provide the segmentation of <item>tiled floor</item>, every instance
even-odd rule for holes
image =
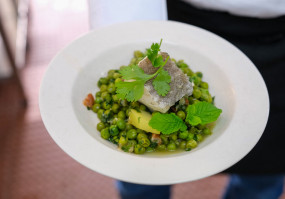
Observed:
[[[17,103],[17,95],[13,82],[0,83],[0,199],[52,199],[95,198],[101,199],[110,198],[114,199],[119,197],[113,183],[113,179],[101,175],[86,168],[75,161],[62,151],[53,141],[47,132],[41,120],[38,105],[38,94],[41,80],[49,62],[58,51],[71,41],[80,35],[88,31],[88,14],[85,1],[79,0],[31,0],[31,18],[29,32],[29,50],[27,66],[21,71],[21,75],[23,83],[28,99],[29,104],[26,109],[21,108]],[[211,199],[220,198],[227,180],[227,175],[218,175],[194,182],[175,185],[173,188],[173,199],[184,199],[189,198],[194,199],[209,198]]]

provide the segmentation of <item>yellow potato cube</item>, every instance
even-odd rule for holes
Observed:
[[[151,119],[152,115],[149,113],[145,111],[137,112],[136,110],[132,109],[131,110],[129,114],[129,123],[138,128],[147,132],[153,133],[156,134],[160,134],[160,132],[158,130],[154,129],[150,126],[149,127],[149,122]]]

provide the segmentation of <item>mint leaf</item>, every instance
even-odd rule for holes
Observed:
[[[186,112],[187,110],[187,116],[185,120],[186,121],[193,126],[195,126],[199,124],[207,124],[213,122],[217,120],[222,111],[223,110],[219,109],[212,104],[208,102],[206,102],[202,101],[204,102],[199,102],[188,106]]]
[[[195,126],[203,122],[201,121],[200,117],[191,115],[189,117],[189,121],[191,121],[191,123],[189,122],[192,126]]]
[[[159,131],[163,134],[170,134],[179,130],[184,131],[188,128],[187,127],[181,118],[180,118],[173,113],[167,114],[155,113],[152,117],[149,123],[150,126],[155,129]]]
[[[170,89],[170,85],[169,84],[171,81],[171,77],[168,73],[167,71],[163,70],[161,70],[153,81],[152,83],[154,87],[154,88],[157,92],[159,95],[164,96],[168,93]]]

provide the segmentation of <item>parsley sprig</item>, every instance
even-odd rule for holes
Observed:
[[[164,61],[162,56],[158,54],[162,41],[162,39],[159,44],[154,42],[148,50],[147,48],[147,57],[152,63],[153,67],[160,67],[154,74],[148,75],[150,74],[145,74],[143,70],[137,65],[133,65],[122,68],[119,72],[124,80],[130,80],[128,81],[124,81],[115,83],[116,88],[116,92],[119,98],[126,99],[130,102],[139,100],[143,96],[144,90],[144,84],[150,79],[154,78],[152,83],[155,89],[159,95],[164,96],[169,92],[170,88],[171,77],[167,71],[163,70],[163,68],[168,61],[169,57]]]

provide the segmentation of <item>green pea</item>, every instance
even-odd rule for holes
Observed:
[[[184,139],[186,139],[187,138],[189,133],[187,132],[189,131],[184,131],[179,133],[179,138]]]
[[[111,82],[108,86],[107,91],[110,93],[115,93],[116,89],[114,84],[112,83]]]
[[[107,122],[104,122],[105,128],[109,127],[111,125]]]
[[[131,65],[135,65],[136,63],[136,58],[132,58],[130,62],[129,67]]]
[[[128,66],[123,65],[121,67],[120,65],[120,70],[121,70],[127,67]]]
[[[175,151],[176,150],[176,146],[174,142],[170,142],[167,146],[167,150],[170,151]]]
[[[121,74],[116,72],[113,74],[113,78],[116,79],[121,77]]]
[[[153,148],[149,146],[149,147],[146,148],[146,152],[154,152],[155,151],[154,148]]]
[[[132,108],[139,108],[139,104],[140,105],[136,100],[135,102],[131,102],[130,105]]]
[[[104,110],[103,109],[99,109],[97,113],[98,118],[101,118],[104,112]]]
[[[116,78],[115,80],[115,84],[123,81],[122,80],[121,78],[120,78]]]
[[[104,91],[103,93],[102,91],[101,98],[104,100],[111,95],[106,91]]]
[[[185,98],[181,98],[179,101],[179,104],[180,106],[185,105]]]
[[[203,140],[203,135],[199,134],[196,135],[196,139],[199,143],[200,142]]]
[[[118,118],[123,119],[123,121],[126,117],[126,115],[124,111],[119,111],[118,114]]]
[[[199,98],[203,101],[205,101],[211,103],[212,102],[212,98],[208,90],[206,89],[201,89],[202,93],[201,98]]]
[[[160,137],[163,143],[164,144],[168,144],[169,141],[167,136],[163,135],[160,136]]]
[[[180,68],[188,68],[188,65],[186,63],[185,64],[183,60],[178,60],[177,62],[177,66]]]
[[[166,149],[166,145],[162,144],[161,144],[157,146],[157,150],[161,151],[165,151]]]
[[[201,88],[208,89],[209,87],[208,83],[206,82],[201,82],[200,85]]]
[[[118,120],[118,119],[115,115],[111,118],[113,118],[111,121],[112,126],[113,125],[116,125]]]
[[[101,97],[101,91],[97,91],[99,92],[96,92],[95,96],[97,97]]]
[[[111,109],[111,104],[105,101],[105,103],[104,101],[102,107],[106,110]]]
[[[117,125],[120,130],[124,130],[126,127],[126,122],[124,120],[120,119],[118,119],[117,124]]]
[[[131,129],[127,131],[127,137],[130,139],[136,139],[137,135],[137,133],[135,129]]]
[[[199,71],[195,73],[196,75],[197,76],[201,78],[203,77],[203,73]]]
[[[145,111],[146,110],[146,106],[141,104],[139,107],[139,108],[141,111]]]
[[[120,106],[119,105],[115,103],[115,104],[112,105],[112,110],[114,113],[118,113],[119,111]]]
[[[137,154],[141,154],[145,153],[145,148],[139,144],[136,144],[134,148],[134,153]]]
[[[144,56],[142,52],[137,50],[138,51],[134,51],[134,56],[135,58],[139,58]]]
[[[126,131],[121,131],[119,134],[120,138],[121,136],[126,137],[127,137],[127,135]]]
[[[126,115],[128,118],[131,111],[131,109],[127,109],[126,111]]]
[[[105,124],[103,122],[99,122],[97,125],[97,130],[101,132],[101,130],[105,128]]]
[[[115,70],[109,70],[108,73],[107,77],[112,78],[115,72]]]
[[[100,104],[103,100],[102,97],[96,97],[95,102],[96,104]]]
[[[195,101],[193,97],[189,97],[188,100],[190,105],[192,105],[194,102]]]
[[[175,133],[171,134],[170,134],[169,138],[174,141],[178,140],[177,139],[177,134]]]
[[[101,130],[101,136],[102,138],[107,140],[107,138],[108,140],[110,136],[109,129],[110,128],[105,128]]]
[[[112,99],[113,98],[109,95],[108,94],[105,98],[105,101],[109,103],[111,103]]]
[[[144,137],[140,139],[138,139],[138,143],[144,147],[148,147],[150,144],[150,140],[148,138]]]
[[[143,138],[147,138],[147,135],[144,133],[138,133],[137,138],[139,140]]]
[[[188,140],[186,144],[186,148],[191,148],[192,149],[196,147],[197,147],[197,142],[193,139],[189,140]]]
[[[185,149],[186,145],[186,141],[181,141],[179,145],[179,148],[184,149]]]
[[[199,129],[199,130],[203,130],[205,127],[205,125],[199,124],[195,127]]]
[[[128,103],[126,99],[122,100],[120,100],[121,105],[125,107],[128,106]]]
[[[126,152],[130,152],[130,153],[134,151],[134,146],[138,143],[134,140],[128,140],[127,143],[127,145],[126,143],[123,147],[122,145],[122,150]]]
[[[189,133],[191,133],[195,134],[199,132],[199,130],[195,127],[192,126],[189,131]]]
[[[110,128],[110,134],[113,136],[115,136],[119,134],[119,131],[116,125],[111,125]]]
[[[96,113],[100,110],[101,107],[100,104],[96,104],[96,103],[92,106],[92,110]]]
[[[100,91],[102,92],[106,91],[108,87],[106,86],[108,85],[102,84],[100,87]]]
[[[108,83],[108,79],[104,77],[101,77],[99,80],[100,84],[107,84]]]
[[[121,136],[118,143],[119,143],[119,146],[123,146],[123,145],[127,144],[128,140],[128,139],[123,136]]]
[[[193,72],[190,68],[183,68],[183,72],[188,76],[193,76],[194,73]]]
[[[197,76],[193,76],[191,77],[192,81],[192,83],[193,81],[195,85],[198,86],[199,86],[199,85],[201,82],[201,78]]]
[[[141,133],[146,133],[141,129],[136,129],[138,134]]]
[[[132,125],[128,123],[126,123],[126,131],[127,131],[134,128],[133,125]]]
[[[195,97],[197,99],[199,99],[201,97],[202,93],[199,89],[194,89],[193,91],[193,95],[192,93],[193,97]]]
[[[193,104],[199,103],[200,101],[201,100],[196,100],[198,99],[194,100]]]
[[[177,112],[177,116],[183,120],[184,120],[186,116],[184,111],[181,111],[181,110]]]
[[[113,102],[118,102],[119,100],[119,99],[117,95],[112,95],[112,98]]]
[[[195,134],[194,133],[190,133],[189,131],[187,138],[186,139],[187,141],[194,138]]]
[[[179,146],[181,141],[182,140],[178,139],[174,141],[176,146]]]
[[[208,128],[204,128],[202,132],[206,135],[208,135],[212,134],[211,130]]]

